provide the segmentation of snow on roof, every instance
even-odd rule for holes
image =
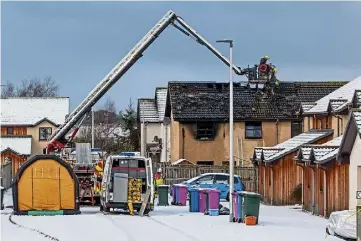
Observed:
[[[167,88],[163,87],[161,88],[156,88],[156,101],[159,118],[160,121],[163,121],[165,114],[166,103],[167,93]]]
[[[26,155],[31,155],[31,145],[32,137],[30,136],[22,136],[14,137],[2,136],[0,139],[0,152],[2,152],[5,150],[9,149],[17,153],[17,154]]]
[[[140,99],[139,102],[139,111],[140,121],[151,122],[159,122],[159,115],[157,110],[156,103],[155,99]]]
[[[45,119],[50,121],[57,125],[64,123],[66,114],[69,114],[69,97],[53,97],[31,98],[20,97],[18,98],[9,98],[1,99],[1,116],[0,120],[2,125],[33,125]]]
[[[334,130],[322,130],[314,129],[296,136],[288,140],[273,147],[267,147],[257,148],[257,153],[255,149],[255,153],[254,156],[258,157],[257,159],[267,162],[271,162],[275,160],[279,159],[286,155],[295,151],[304,144],[313,143],[316,141],[332,134]],[[259,149],[262,149],[261,156],[259,153]]]
[[[300,148],[302,159],[301,161],[308,161],[313,160],[317,163],[324,163],[331,160],[336,158],[342,139],[343,136],[339,136],[330,141],[323,144],[317,145],[307,145]]]
[[[171,163],[171,165],[177,165],[185,161],[186,162],[190,164],[194,164],[193,165],[195,164],[185,159],[179,159]]]
[[[307,102],[303,103],[301,103],[301,107],[303,111],[306,111],[310,109],[314,106],[315,106],[315,103]]]
[[[336,112],[341,111],[346,108],[349,104],[349,103],[347,99],[331,99],[329,103],[330,103],[330,107],[332,112]]]
[[[354,95],[355,101],[358,105],[361,105],[361,87],[360,89],[355,91],[355,97]]]
[[[163,122],[163,121],[165,114],[166,103],[167,93],[167,88],[165,87],[157,87],[156,90],[154,99],[149,98],[145,98],[139,99],[138,103],[139,111],[139,116],[141,123],[144,119],[145,122]]]
[[[361,85],[361,76],[353,80],[326,96],[317,101],[315,106],[304,112],[309,114],[314,113],[326,113],[331,99],[345,100],[349,103],[351,103],[354,96],[355,90],[360,89]]]

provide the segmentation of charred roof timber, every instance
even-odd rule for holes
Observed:
[[[301,103],[314,102],[327,95],[347,83],[344,81],[330,83],[326,82],[281,82],[278,88],[272,93],[265,91],[251,89],[243,83],[234,84],[234,119],[239,121],[250,120],[286,120],[299,119],[299,111],[301,107]],[[170,117],[170,110],[175,120],[182,121],[197,121],[201,120],[218,121],[227,121],[229,114],[229,83],[191,82],[169,82],[168,89],[167,105],[171,106],[167,110],[166,116]]]

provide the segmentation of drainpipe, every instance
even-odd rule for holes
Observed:
[[[185,157],[185,152],[184,148],[185,144],[185,130],[186,129],[182,128],[182,159],[185,159],[184,155]]]
[[[271,173],[271,205],[273,205],[274,191],[273,182],[274,184],[273,175],[273,169],[274,168],[270,167]]]
[[[316,117],[315,113],[313,117],[316,121],[316,125],[317,127],[316,129],[322,129],[322,121],[321,123],[321,127],[318,127],[318,123],[317,119],[318,120],[320,120]]]
[[[327,194],[328,196],[327,187],[327,172],[328,171],[324,170],[324,185],[323,189],[324,195],[324,217],[327,217]]]
[[[276,122],[276,139],[277,143],[275,144],[279,144],[279,125],[278,127],[279,123],[279,119],[277,119]]]
[[[316,169],[312,168],[312,214],[316,213],[315,212],[315,170]]]
[[[306,167],[302,166],[301,177],[301,184],[302,182],[301,186],[302,184],[301,193],[301,202],[302,210],[304,210],[304,168]]]
[[[264,184],[263,187],[264,185],[263,190],[263,195],[266,199],[266,165],[264,162],[263,175],[263,181],[264,179],[263,184]]]

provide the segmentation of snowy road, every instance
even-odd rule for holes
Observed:
[[[37,229],[61,241],[90,241],[109,240],[113,239],[125,241],[199,241],[239,240],[256,241],[262,240],[273,241],[290,241],[308,241],[335,240],[340,241],[340,239],[329,236],[325,237],[325,226],[328,220],[313,216],[296,209],[291,209],[287,207],[279,207],[261,206],[259,226],[246,226],[242,224],[228,222],[228,216],[209,217],[199,213],[189,213],[187,207],[168,206],[170,207],[158,207],[151,213],[151,217],[145,217],[121,215],[105,215],[98,212],[99,208],[86,207],[82,209],[82,215],[68,216],[11,216],[15,222],[28,228],[16,226],[9,221],[11,209],[3,210],[1,217],[1,235],[3,241],[44,240],[51,240],[27,228]]]

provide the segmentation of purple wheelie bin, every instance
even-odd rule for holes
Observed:
[[[187,186],[183,185],[178,185],[178,195],[177,199],[178,199],[176,204],[182,206],[186,206],[187,198],[188,191]]]
[[[207,211],[207,196],[206,191],[208,190],[204,189],[200,189],[198,190],[199,194],[199,212],[204,213]]]
[[[209,189],[207,190],[208,194],[208,210],[207,210],[209,215],[212,216],[218,216],[219,214],[220,195],[220,191],[216,189]]]
[[[241,220],[241,218],[239,214],[239,203],[240,199],[238,193],[234,192],[232,194],[232,198],[233,214],[233,222],[240,222]]]

